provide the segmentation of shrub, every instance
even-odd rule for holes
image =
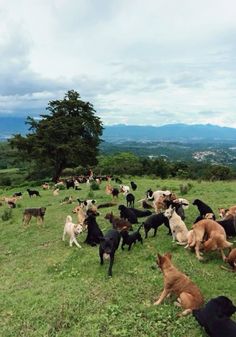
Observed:
[[[100,190],[100,185],[94,181],[90,184],[90,190],[95,191],[96,190]]]
[[[7,221],[11,219],[12,217],[12,209],[5,209],[1,217],[1,218],[3,221]]]
[[[12,182],[10,177],[6,176],[7,177],[2,177],[0,180],[0,185],[3,186],[11,186]]]
[[[182,184],[178,187],[180,188],[180,194],[182,195],[187,194],[189,189],[187,184]]]

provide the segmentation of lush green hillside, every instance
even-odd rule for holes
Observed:
[[[205,262],[198,262],[193,253],[171,242],[171,237],[167,235],[167,230],[164,226],[158,230],[157,238],[150,237],[144,241],[143,246],[138,243],[130,252],[119,249],[116,253],[112,279],[107,277],[108,263],[100,267],[98,255],[98,247],[90,247],[83,243],[86,233],[82,234],[77,240],[82,244],[82,250],[76,247],[70,248],[67,242],[61,240],[65,219],[68,213],[76,220],[72,210],[76,203],[71,205],[60,205],[60,200],[67,196],[72,195],[81,199],[93,196],[99,203],[109,201],[110,197],[104,193],[106,183],[103,183],[100,190],[91,195],[87,185],[82,185],[82,191],[60,191],[59,197],[53,197],[52,191],[44,191],[38,187],[43,197],[30,199],[25,191],[27,187],[22,188],[24,195],[17,208],[12,210],[12,218],[7,221],[0,220],[1,231],[0,242],[1,259],[0,302],[0,329],[2,337],[39,337],[43,336],[84,337],[125,337],[129,336],[144,337],[201,337],[206,336],[192,316],[177,318],[179,309],[173,305],[173,299],[168,299],[158,307],[152,305],[163,288],[163,277],[159,270],[152,268],[157,253],[172,252],[174,264],[198,284],[207,300],[218,295],[226,295],[236,303],[235,275],[219,268],[223,263],[218,252],[205,254]],[[209,204],[217,214],[217,208],[221,206],[229,206],[236,203],[235,196],[236,182],[206,182],[198,183],[193,180],[191,189],[185,197],[191,201],[195,198],[200,198]],[[139,187],[134,193],[137,201],[143,197],[145,190],[151,187],[155,189],[168,188],[179,194],[179,185],[186,182],[175,180],[157,180],[133,177],[132,179],[123,179],[124,184],[133,179]],[[22,210],[26,207],[47,206],[44,228],[36,226],[36,219],[32,220],[29,228],[22,228]],[[186,224],[190,228],[198,212],[192,204],[186,212]],[[103,231],[110,227],[104,216],[109,209],[101,209],[101,215],[96,219]],[[0,195],[12,195],[15,189],[9,189]],[[119,203],[124,203],[124,197],[120,195]],[[6,209],[1,205],[0,217]],[[113,207],[114,213],[118,215],[117,207]]]

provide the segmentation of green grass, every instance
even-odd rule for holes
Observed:
[[[67,241],[61,240],[66,215],[70,213],[76,223],[76,218],[71,211],[76,204],[68,205],[60,205],[60,200],[69,195],[83,199],[89,195],[89,188],[84,184],[81,191],[61,190],[59,197],[53,197],[52,191],[44,191],[39,187],[42,198],[29,198],[26,192],[26,187],[22,188],[24,195],[13,212],[12,218],[7,221],[0,220],[0,262],[1,267],[0,286],[0,329],[2,337],[44,337],[48,336],[73,337],[116,337],[201,337],[206,336],[192,316],[176,318],[180,310],[174,306],[172,299],[167,299],[158,307],[152,305],[163,288],[163,277],[159,270],[152,268],[157,253],[172,252],[174,264],[189,276],[201,288],[206,300],[219,295],[226,295],[236,303],[235,275],[219,268],[223,263],[218,252],[205,254],[205,262],[198,262],[193,253],[171,242],[172,238],[167,235],[167,229],[163,226],[158,230],[156,238],[148,237],[141,246],[138,242],[130,252],[119,249],[116,253],[112,279],[107,276],[108,262],[100,267],[97,247],[90,247],[83,243],[86,233],[79,236],[78,240],[82,245],[82,250],[76,247],[70,248]],[[196,198],[200,198],[209,204],[217,214],[217,208],[235,204],[236,182],[191,182],[193,186],[184,197],[191,201]],[[162,180],[134,177],[130,179],[123,179],[124,184],[134,179],[139,188],[134,192],[136,201],[143,198],[145,190],[149,188],[157,189],[165,187],[174,191],[180,197],[179,186],[187,181],[171,180]],[[21,221],[24,207],[35,207],[38,206],[47,206],[44,228],[38,226],[33,218],[28,228],[23,228]],[[94,198],[100,203],[110,201],[110,197],[105,194],[105,183],[102,183],[101,189],[93,192]],[[105,212],[112,210],[118,215],[117,207],[102,210],[97,220],[102,230],[109,229],[109,224],[104,218]],[[186,223],[189,229],[198,213],[194,206],[190,206],[186,213]],[[11,195],[19,189],[8,189],[4,195]],[[118,203],[124,203],[124,197],[120,195]],[[5,207],[0,206],[0,219]]]

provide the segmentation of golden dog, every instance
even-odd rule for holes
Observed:
[[[177,301],[178,301],[177,305],[182,307],[184,309],[181,315],[186,315],[192,312],[193,309],[198,309],[204,304],[204,300],[200,290],[185,274],[181,272],[172,264],[171,259],[171,253],[167,253],[162,256],[158,254],[157,259],[157,264],[160,268],[164,276],[164,289],[161,294],[158,300],[153,305],[159,305],[164,299],[166,297],[171,294],[175,294],[177,297]]]
[[[202,241],[204,241],[203,246],[206,251],[213,250],[220,250],[223,260],[226,258],[222,249],[229,248],[234,245],[226,240],[226,234],[224,228],[219,224],[215,221],[210,219],[203,219],[194,224],[192,228],[193,230],[193,237],[190,244],[190,248],[195,246],[196,257],[200,260],[204,259],[200,255],[200,246]]]

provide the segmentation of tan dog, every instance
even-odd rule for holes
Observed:
[[[66,218],[66,220],[64,228],[62,240],[63,240],[64,242],[66,233],[69,237],[69,244],[71,248],[74,241],[74,243],[75,243],[78,248],[81,248],[80,244],[77,242],[76,237],[77,235],[81,233],[83,229],[81,225],[79,224],[75,224],[72,222],[72,218],[69,214]]]
[[[184,309],[181,315],[186,315],[192,312],[193,309],[198,309],[203,305],[204,301],[203,297],[199,289],[185,274],[181,272],[173,265],[171,261],[171,257],[172,257],[170,253],[167,253],[163,256],[158,254],[157,259],[157,264],[161,270],[164,276],[164,289],[161,294],[158,300],[153,305],[159,305],[168,295],[173,294],[177,295],[178,306],[180,306]]]
[[[231,207],[227,209],[223,208],[218,208],[219,214],[222,219],[227,219],[233,216],[236,216],[236,206],[231,206]]]
[[[220,250],[223,259],[224,261],[225,257],[223,250],[225,248],[229,248],[233,245],[232,244],[226,240],[226,234],[224,228],[219,224],[215,221],[210,219],[203,219],[194,224],[192,228],[193,228],[193,235],[192,242],[189,247],[191,247],[195,246],[195,249],[196,257],[200,260],[204,259],[200,256],[200,246],[202,241],[206,241],[204,243],[204,247],[206,251],[213,250]]]
[[[172,234],[173,242],[176,240],[178,241],[178,244],[186,244],[188,241],[188,230],[185,224],[179,215],[176,213],[175,208],[173,208],[170,206],[169,208],[165,210],[164,215],[166,217],[169,219],[169,223]]]
[[[235,248],[233,249],[232,249],[228,256],[225,258],[225,262],[226,262],[232,267],[233,271],[235,271],[236,273],[236,248]]]
[[[87,216],[86,213],[85,208],[83,206],[79,205],[77,205],[72,212],[77,214],[77,220],[80,225],[82,225],[83,229],[85,229],[88,227],[85,224],[85,220]]]

